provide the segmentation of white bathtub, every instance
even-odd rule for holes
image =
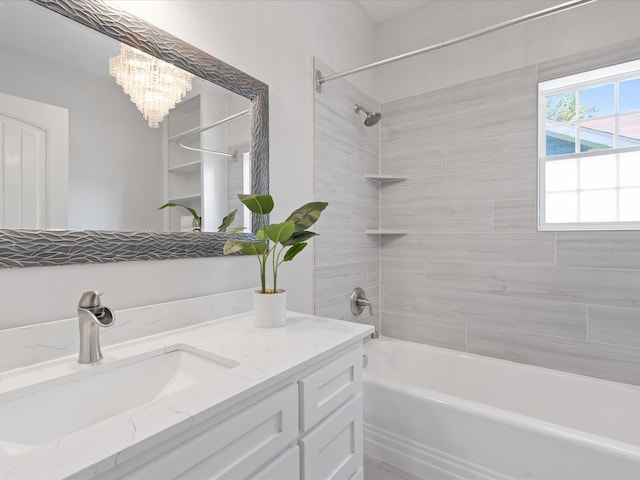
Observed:
[[[640,388],[567,373],[381,337],[368,343],[365,348],[369,363],[364,372],[365,434],[365,453],[381,459],[421,478],[490,479],[640,479]]]

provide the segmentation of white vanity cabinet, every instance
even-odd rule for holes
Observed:
[[[289,480],[342,479],[361,478],[363,458],[362,357],[362,344],[357,343],[315,365],[302,370],[276,385],[268,385],[254,395],[221,413],[199,423],[168,439],[154,445],[99,476],[101,480],[121,478],[132,479],[216,479]]]

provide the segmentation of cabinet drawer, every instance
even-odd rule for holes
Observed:
[[[308,431],[322,419],[362,389],[362,346],[358,345],[341,357],[299,381],[300,388],[301,422],[302,431]]]
[[[144,478],[148,479],[169,478],[194,479],[200,480],[222,478],[244,478],[282,450],[298,436],[297,385],[292,385],[249,407],[245,410],[202,432],[176,447],[159,458],[129,474],[126,478]]]
[[[300,443],[302,450],[302,462],[301,479],[306,480],[348,480],[363,466],[363,418],[362,395],[360,394],[341,407],[328,418],[317,426],[312,432],[303,437]]]
[[[300,450],[298,446],[295,446],[286,451],[252,477],[251,480],[300,480]]]
[[[349,480],[364,480],[364,471],[363,467],[361,467],[351,476]]]

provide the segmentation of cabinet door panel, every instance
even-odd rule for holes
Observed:
[[[282,450],[298,436],[297,385],[292,385],[280,391],[181,444],[160,458],[130,473],[127,478],[153,479],[164,478],[197,479],[244,478]]]
[[[299,382],[300,386],[301,406],[301,427],[303,431],[308,431],[321,420],[362,389],[362,348],[360,344],[348,353],[304,378]]]
[[[258,473],[251,477],[251,480],[300,480],[300,448],[297,446],[291,448],[258,472]]]
[[[357,395],[315,428],[312,432],[303,437],[300,443],[302,448],[302,480],[347,480],[361,468],[363,463],[363,419],[362,395]]]

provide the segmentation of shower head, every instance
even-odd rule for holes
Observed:
[[[355,103],[354,108],[355,112],[358,113],[362,111],[367,115],[364,121],[364,125],[368,127],[376,125],[380,120],[382,116],[380,112],[373,113],[361,106]]]

